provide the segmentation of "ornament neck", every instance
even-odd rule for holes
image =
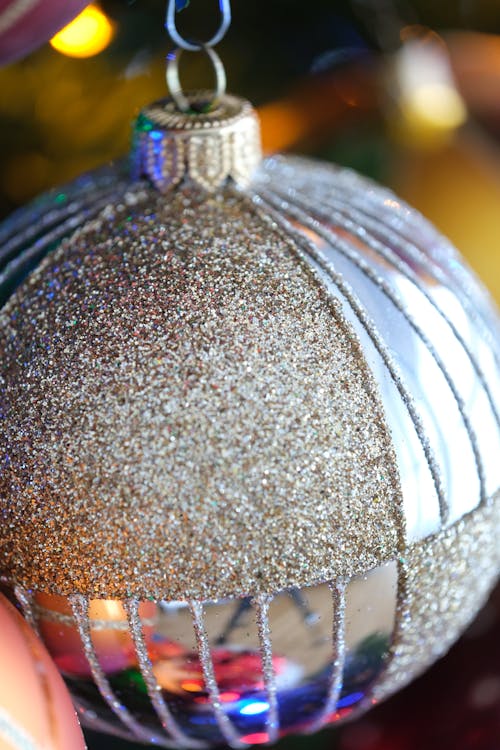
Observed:
[[[148,178],[160,192],[166,193],[186,179],[209,192],[215,191],[230,179],[243,188],[248,185],[262,157],[258,117],[250,102],[225,93],[210,111],[203,111],[212,95],[207,92],[198,92],[188,96],[191,108],[188,113],[180,112],[171,98],[153,103],[142,110],[135,124],[132,154],[132,166],[134,179]]]

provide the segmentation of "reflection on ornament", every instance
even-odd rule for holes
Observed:
[[[263,689],[262,666],[259,651],[234,651],[214,647],[212,654],[215,675],[220,689],[221,702],[235,702],[251,690]],[[153,659],[153,673],[160,687],[166,691],[188,699],[195,698],[197,703],[209,703],[205,688],[202,666],[196,654],[182,649],[176,655],[160,656],[156,650],[156,659]],[[273,666],[277,675],[281,675],[286,667],[286,660],[282,657],[273,657]],[[247,700],[241,713],[247,715],[261,713],[269,707],[268,703],[261,711],[249,708]],[[171,644],[167,643],[167,649],[171,651]]]
[[[39,630],[56,663],[63,673],[74,676],[89,676],[91,672],[83,650],[80,637],[75,627],[70,606],[66,598],[37,592],[33,598],[37,613]],[[134,647],[128,628],[127,616],[122,604],[114,600],[91,600],[89,607],[89,616],[91,625],[92,641],[99,661],[106,673],[116,672],[136,664],[136,659]],[[150,602],[142,602],[140,606],[140,615],[146,639],[151,637],[155,623],[156,605]]]
[[[61,53],[72,57],[83,58],[94,56],[103,51],[110,43],[114,35],[114,29],[113,25],[106,15],[95,5],[91,4],[85,8],[78,16],[51,38],[50,43],[53,48]]]
[[[5,750],[36,750],[41,747],[50,750],[84,750],[85,744],[71,700],[66,688],[46,649],[13,606],[0,594],[0,682],[0,749]]]
[[[76,698],[86,724],[165,747],[263,743],[293,731],[312,731],[365,709],[410,680],[447,649],[484,601],[498,572],[500,380],[497,315],[486,294],[447,242],[423,219],[389,192],[350,172],[301,159],[276,157],[260,163],[255,115],[247,104],[227,95],[211,113],[179,115],[171,101],[147,107],[134,135],[133,178],[122,163],[86,176],[12,217],[0,230],[2,270],[0,327],[2,432],[0,437],[2,530],[0,569],[23,603],[27,617],[38,623]],[[192,103],[198,112],[207,96],[201,93]]]

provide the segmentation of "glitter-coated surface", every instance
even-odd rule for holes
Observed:
[[[399,593],[400,609],[393,647],[393,656],[384,675],[375,688],[375,696],[379,699],[391,694],[414,678],[446,652],[473,618],[488,596],[500,565],[500,550],[496,531],[500,526],[500,493],[497,493],[492,503],[481,507],[466,516],[457,523],[423,542],[411,546],[405,558],[401,561],[402,573]]]
[[[500,568],[497,539],[500,522],[500,356],[497,313],[450,245],[417,214],[390,193],[350,172],[288,157],[266,160],[246,193],[233,188],[205,199],[188,182],[165,198],[144,184],[127,180],[119,166],[91,178],[86,188],[68,185],[61,208],[43,201],[35,213],[20,214],[0,234],[0,304],[16,289],[0,315],[0,345],[5,352],[0,369],[0,513],[0,575],[15,589],[28,619],[36,620],[89,725],[166,747],[263,742],[293,731],[310,731],[363,710],[400,687],[443,653],[481,605]],[[152,166],[169,167],[153,146]],[[21,280],[47,252],[52,252],[22,285]],[[247,711],[248,698],[257,698],[258,712]],[[73,595],[61,601],[40,591]]]
[[[396,555],[402,520],[395,459],[376,389],[355,335],[310,269],[244,199],[233,195],[201,200],[193,193],[177,192],[168,200],[140,186],[119,205],[107,209],[98,221],[89,222],[39,267],[4,307],[0,321],[2,350],[1,403],[3,415],[1,496],[4,516],[0,568],[21,585],[64,594],[77,593],[105,597],[208,598],[266,592],[364,572]]]
[[[389,427],[393,435],[402,482],[407,535],[410,542],[437,532],[442,525],[456,520],[492,496],[500,487],[500,353],[497,315],[487,295],[446,240],[417,213],[389,191],[348,170],[294,158],[276,158],[269,160],[259,174],[254,188],[262,205],[322,269],[326,283],[334,283],[338,297],[345,300],[344,311],[354,324],[379,385]],[[413,425],[402,414],[407,410]],[[379,355],[385,362],[381,369]]]

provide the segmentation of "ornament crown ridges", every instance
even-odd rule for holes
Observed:
[[[161,100],[143,108],[135,124],[132,155],[132,168],[134,178],[148,178],[160,192],[165,193],[177,186],[184,180],[189,180],[198,187],[209,192],[217,190],[229,179],[241,187],[247,186],[262,157],[258,116],[251,104],[243,99],[225,93],[209,111],[204,111],[212,95],[208,92],[198,92],[188,95],[193,110],[188,113],[180,112],[172,99]]]

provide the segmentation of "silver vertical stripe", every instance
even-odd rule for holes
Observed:
[[[344,638],[345,616],[345,598],[346,582],[340,579],[328,584],[332,595],[333,613],[332,640],[332,668],[330,676],[327,695],[324,706],[318,716],[307,726],[307,733],[313,733],[323,728],[328,722],[329,717],[336,709],[341,693],[345,660],[345,642]]]
[[[207,743],[192,739],[180,728],[172,715],[164,699],[159,685],[153,671],[153,667],[146,648],[141,620],[139,614],[139,601],[135,599],[124,601],[123,604],[128,616],[130,628],[138,660],[138,664],[146,686],[150,700],[163,727],[168,736],[167,741],[170,740],[169,747],[176,747],[180,745],[186,748],[202,748],[207,747]]]
[[[33,594],[17,584],[14,588],[14,593],[20,604],[25,618],[28,623],[39,636],[38,622],[35,613],[35,609],[33,605]]]
[[[168,748],[163,739],[154,733],[143,728],[116,696],[105,674],[100,665],[92,642],[89,619],[89,599],[85,596],[77,594],[69,596],[69,600],[88,663],[94,680],[104,701],[113,712],[138,740]]]
[[[222,706],[219,689],[215,675],[209,642],[204,621],[203,603],[197,601],[190,601],[189,605],[192,617],[197,644],[199,657],[201,665],[206,689],[209,695],[211,707],[224,740],[232,747],[246,747],[247,743],[242,742],[239,734],[226,714]]]
[[[277,697],[276,676],[273,664],[273,660],[271,636],[269,622],[269,606],[273,597],[268,595],[260,595],[253,600],[256,608],[257,622],[264,681],[269,705],[266,718],[266,732],[268,736],[268,740],[271,744],[278,739],[280,722]]]
[[[459,330],[452,320],[439,306],[429,293],[419,278],[408,263],[400,259],[396,253],[377,239],[376,234],[380,229],[382,223],[380,219],[376,221],[362,211],[355,208],[337,195],[337,190],[330,188],[322,201],[322,208],[318,208],[312,199],[305,195],[298,193],[295,189],[286,191],[286,195],[295,207],[300,207],[309,212],[316,218],[327,221],[347,231],[361,240],[381,258],[395,268],[402,276],[410,281],[426,299],[440,317],[445,321],[465,352],[484,390],[498,426],[500,427],[500,415],[491,390],[484,373],[474,354]],[[388,240],[394,243],[396,247],[404,248],[405,242],[397,233],[384,226],[384,232]],[[281,195],[281,191],[273,185],[272,192]]]
[[[327,262],[318,252],[314,244],[310,241],[273,207],[273,203],[267,201],[259,194],[252,197],[255,207],[262,206],[261,218],[268,223],[272,224],[282,230],[284,238],[289,241],[290,249],[299,256],[312,257],[329,276],[354,313],[380,355],[396,387],[413,423],[418,438],[422,446],[424,453],[434,484],[438,498],[442,524],[446,523],[449,513],[449,509],[443,486],[440,468],[431,445],[425,431],[413,398],[404,382],[389,350],[379,334],[376,327],[368,316],[364,307],[340,274],[336,272],[331,263]]]
[[[455,263],[450,267],[449,260],[458,257],[455,249],[446,238],[438,234],[428,221],[389,190],[374,184],[354,172],[329,165],[316,169],[315,186],[321,190],[323,186],[322,196],[334,196],[344,202],[348,200],[349,209],[358,208],[364,217],[361,223],[365,225],[367,217],[373,219],[377,228],[390,242],[395,241],[410,260],[425,267],[427,273],[457,297],[470,318],[477,326],[483,339],[490,344],[497,366],[500,366],[498,347],[490,330],[491,321],[474,302],[470,294],[478,288],[477,282],[473,281],[460,264]],[[309,189],[309,183],[299,179],[299,170],[310,169],[310,163],[299,158],[285,160],[274,157],[272,171],[260,179],[274,191],[277,184],[287,184],[290,167],[294,172],[294,187],[289,193],[296,195],[300,190],[303,196]],[[435,247],[433,253],[427,254],[413,241],[415,231],[434,240],[439,239],[439,248]],[[393,208],[395,201],[400,208],[396,215]],[[440,260],[446,264],[446,272],[439,264]]]
[[[313,219],[301,209],[280,199],[276,200],[272,194],[264,193],[265,198],[313,231],[354,264],[390,301],[419,337],[430,353],[444,377],[456,403],[470,443],[480,483],[480,492],[481,502],[485,502],[486,498],[484,471],[476,434],[468,417],[463,400],[458,392],[453,379],[444,362],[422,329],[408,312],[403,304],[388,284],[374,272],[371,267],[354,248],[326,228],[320,225],[318,221]]]
[[[384,678],[391,669],[393,662],[398,659],[398,654],[399,642],[404,636],[405,631],[411,627],[411,617],[409,603],[408,578],[408,569],[406,560],[407,550],[402,552],[398,561],[398,572],[397,597],[395,619],[391,643],[384,667],[377,679],[368,689],[365,695],[353,710],[350,718],[355,718],[369,710],[376,703],[377,691],[377,687],[384,682]]]

